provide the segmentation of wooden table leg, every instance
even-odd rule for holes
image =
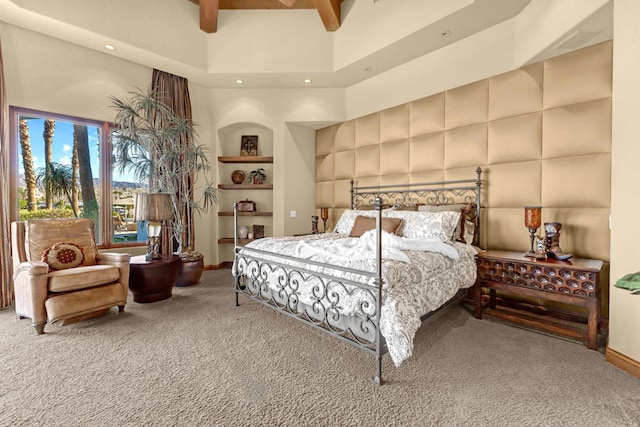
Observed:
[[[597,334],[599,326],[600,320],[600,303],[597,299],[593,299],[588,302],[588,313],[587,336],[587,348],[596,350],[597,346]]]
[[[490,289],[489,291],[490,295],[489,302],[489,306],[491,309],[495,309],[496,307],[496,290],[494,289]]]
[[[478,319],[482,319],[482,287],[479,282],[476,282],[475,286],[474,287],[474,305],[475,311],[474,316]]]

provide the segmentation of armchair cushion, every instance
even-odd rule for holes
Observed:
[[[61,270],[71,268],[78,267],[84,259],[84,255],[81,247],[73,243],[66,243],[60,242],[46,249],[42,255],[42,261],[45,262],[49,265],[49,271]]]
[[[48,291],[52,293],[73,291],[97,286],[118,281],[120,277],[120,271],[117,266],[109,265],[95,265],[91,266],[84,266],[68,269],[53,271],[48,274]]]
[[[78,218],[73,220],[63,219],[35,220],[30,220],[25,222],[25,250],[29,261],[40,261],[44,252],[51,247],[61,242],[68,242],[73,238],[73,243],[82,249],[84,258],[80,265],[96,265],[97,248],[95,242],[93,223],[89,218]]]

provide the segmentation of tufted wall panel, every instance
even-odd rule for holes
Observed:
[[[523,223],[523,205],[542,205],[543,222],[558,221],[564,223],[560,243],[563,250],[581,257],[609,260],[609,228],[611,169],[611,128],[612,42],[597,45],[414,101],[317,131],[317,207],[331,207],[330,227],[350,204],[349,181],[353,177],[359,185],[370,185],[472,178],[477,165],[484,169],[482,247],[526,252],[529,246],[529,234]]]

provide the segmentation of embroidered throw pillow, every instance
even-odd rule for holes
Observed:
[[[82,248],[75,244],[62,242],[54,245],[44,251],[42,257],[42,261],[47,263],[49,266],[49,271],[54,271],[77,267],[77,266],[81,265],[84,259],[84,254]]]

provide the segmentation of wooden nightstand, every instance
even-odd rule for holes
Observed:
[[[597,349],[597,336],[600,326],[600,273],[604,263],[599,260],[573,258],[563,261],[553,259],[541,260],[525,257],[521,253],[490,250],[477,254],[478,277],[474,293],[475,317],[479,319],[485,314],[524,325],[536,327],[553,333],[557,333],[575,338],[586,339],[588,348]],[[569,306],[586,308],[587,314],[586,331],[583,323],[562,319],[556,320],[547,318],[543,315],[518,312],[514,310],[500,310],[496,305],[496,289],[508,295],[520,296],[538,300],[551,301]],[[489,288],[489,305],[483,306],[482,288]]]

